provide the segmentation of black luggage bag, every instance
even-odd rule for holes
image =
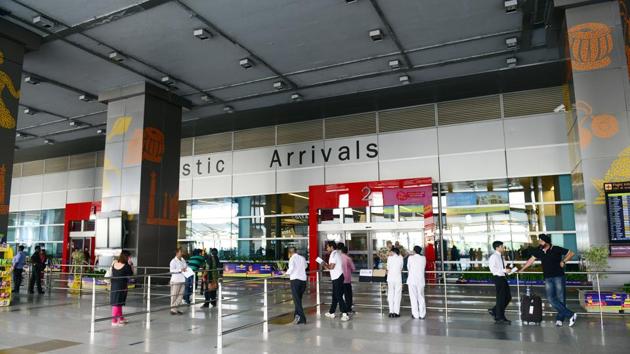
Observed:
[[[533,324],[540,324],[542,321],[543,310],[542,305],[542,301],[541,297],[535,294],[525,295],[521,300],[521,320],[524,325]]]

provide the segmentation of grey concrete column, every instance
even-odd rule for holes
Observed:
[[[608,245],[606,210],[604,199],[603,183],[607,181],[619,181],[630,180],[630,86],[622,15],[623,1],[609,1],[566,9],[566,18],[568,34],[568,47],[571,57],[576,114],[569,125],[569,136],[574,138],[576,148],[574,174],[575,198],[584,202],[576,204],[576,225],[581,248],[585,249],[589,245]]]
[[[4,239],[7,234],[10,197],[18,113],[18,105],[20,97],[20,90],[22,67],[25,49],[36,49],[39,45],[39,39],[31,33],[24,30],[5,20],[0,19],[0,239]]]
[[[102,202],[102,213],[124,210],[129,214],[129,230],[124,247],[137,255],[137,264],[141,266],[166,266],[173,255],[177,240],[179,174],[182,106],[187,106],[188,102],[168,92],[147,83],[136,85],[115,90],[99,95],[99,99],[108,104],[107,133],[104,159]]]

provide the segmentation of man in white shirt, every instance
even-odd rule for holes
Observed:
[[[326,241],[326,251],[330,254],[328,264],[324,263],[324,268],[330,271],[330,275],[332,282],[332,303],[329,312],[325,314],[326,317],[331,318],[335,318],[335,314],[337,305],[338,303],[342,314],[341,321],[346,321],[350,320],[347,307],[343,297],[343,282],[344,284],[342,256],[340,252],[337,248],[337,243],[334,241]]]
[[[407,282],[409,293],[413,319],[424,319],[426,316],[426,305],[424,296],[425,280],[426,258],[421,254],[422,248],[418,246],[413,247],[414,254],[409,256],[407,262],[408,275]]]
[[[176,251],[176,255],[170,262],[170,269],[171,277],[170,281],[171,289],[171,307],[170,311],[171,315],[180,315],[184,313],[177,308],[182,304],[185,282],[186,278],[183,273],[187,268],[187,264],[182,255],[182,250],[178,248]]]
[[[388,304],[390,313],[389,314],[390,319],[400,317],[400,306],[402,295],[402,272],[404,261],[402,256],[400,256],[400,250],[394,247],[390,251],[387,261]]]
[[[495,251],[489,258],[489,267],[492,274],[495,285],[496,293],[496,303],[494,307],[489,310],[489,314],[494,317],[496,324],[512,324],[505,316],[505,310],[512,298],[511,293],[507,279],[507,275],[511,272],[511,268],[506,268],[502,255],[505,249],[502,241],[495,241],[492,245]]]
[[[289,275],[291,287],[291,291],[295,309],[294,324],[306,324],[306,317],[302,305],[302,298],[306,288],[306,281],[307,279],[305,270],[307,266],[305,258],[298,254],[295,247],[288,247],[289,259],[289,265],[286,274]]]

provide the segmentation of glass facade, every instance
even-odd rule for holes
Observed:
[[[577,251],[571,175],[558,175],[434,184],[433,209],[438,241],[442,235],[442,251],[436,242],[439,257],[449,261],[453,245],[459,250],[455,253],[462,257],[468,257],[472,249],[476,255],[480,251],[484,259],[491,251],[491,243],[496,240],[504,241],[515,259],[521,259],[527,256],[528,248],[535,245],[539,232],[550,233],[555,244]],[[190,250],[194,248],[218,248],[223,259],[246,260],[275,260],[286,259],[286,248],[293,245],[303,250],[308,250],[308,193],[289,193],[285,194],[184,201],[180,201],[180,218],[179,241]],[[424,210],[422,206],[407,205],[398,207],[397,212],[393,206],[362,208],[319,209],[318,214],[319,224],[344,223],[360,223],[367,222],[366,216],[369,211],[372,222],[394,222],[397,214],[398,221],[422,221]],[[356,248],[363,239],[353,237],[348,248]],[[391,237],[391,233],[384,232],[385,238]]]
[[[33,211],[13,212],[9,214],[9,223],[7,239],[8,243],[13,246],[21,245],[25,245],[25,250],[29,255],[34,251],[34,247],[38,245],[45,249],[49,257],[56,261],[60,261],[62,256],[63,242],[64,216],[64,209],[51,209],[47,210],[39,210]]]

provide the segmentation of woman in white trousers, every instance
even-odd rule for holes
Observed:
[[[400,317],[400,306],[402,295],[402,280],[403,258],[400,254],[400,251],[396,248],[391,248],[389,256],[387,260],[387,272],[388,294],[389,317],[392,318]]]
[[[408,275],[407,282],[411,305],[412,311],[412,317],[415,319],[424,319],[426,316],[426,305],[424,296],[425,280],[426,258],[421,254],[422,248],[419,246],[414,246],[414,254],[409,256],[407,263]]]

